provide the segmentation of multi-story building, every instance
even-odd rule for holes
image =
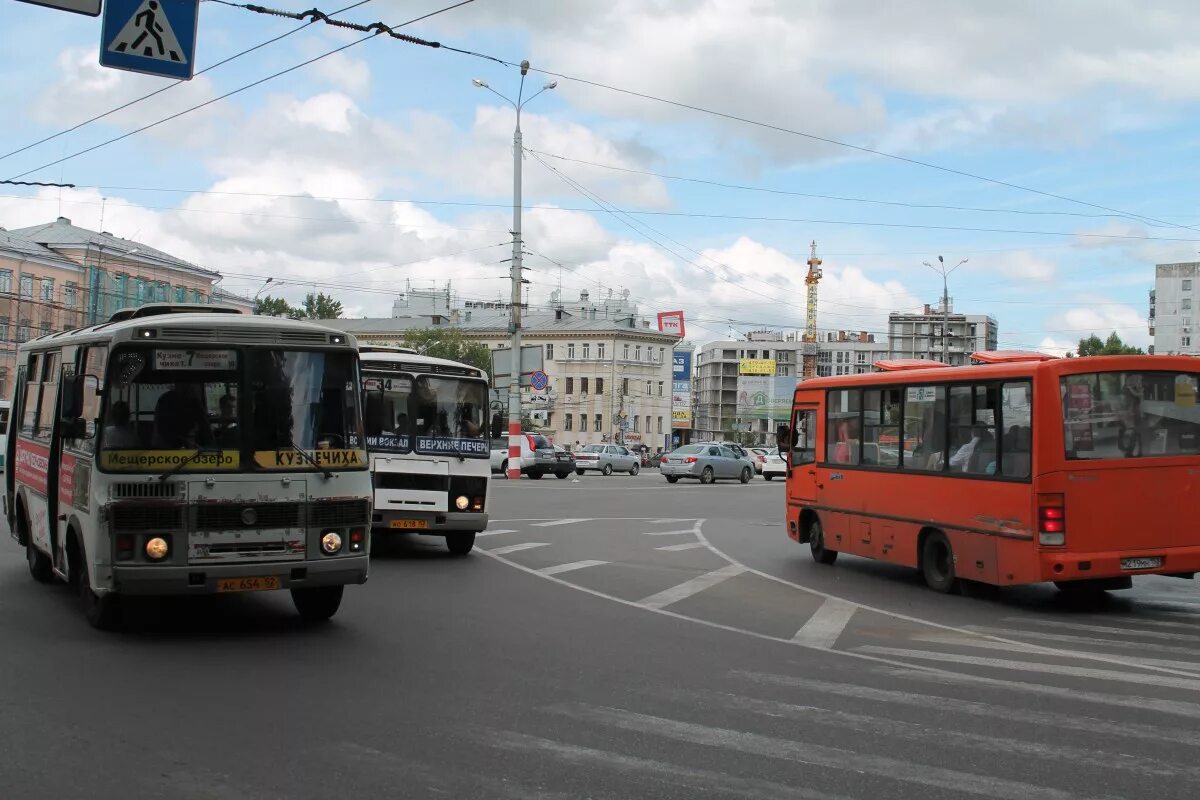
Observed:
[[[873,333],[858,331],[826,331],[818,334],[818,350],[817,375],[821,377],[837,375],[860,374],[873,371],[873,363],[889,357],[889,347],[887,343],[877,342]]]
[[[0,396],[9,396],[17,345],[31,338],[55,331],[68,330],[105,320],[118,309],[153,302],[212,303],[213,286],[220,274],[191,264],[142,243],[74,226],[69,219],[61,217],[51,223],[9,231],[0,228]]]
[[[889,316],[889,357],[894,358],[914,358],[935,360],[955,366],[968,364],[971,353],[988,350],[996,350],[998,345],[998,324],[993,316],[954,313],[951,301],[944,308],[940,303],[936,308],[926,304],[920,313],[892,312]]]
[[[1156,264],[1155,288],[1150,292],[1149,321],[1149,332],[1153,338],[1151,353],[1200,355],[1200,341],[1197,337],[1194,325],[1197,309],[1196,305],[1200,297],[1200,262]]]
[[[542,347],[544,368],[551,380],[546,392],[523,392],[523,407],[540,428],[557,443],[571,445],[618,441],[628,445],[644,445],[653,449],[669,447],[671,432],[672,390],[672,353],[678,337],[660,332],[631,305],[616,307],[590,303],[586,291],[576,303],[549,308],[527,307],[522,320],[522,345]],[[345,319],[325,321],[355,335],[364,343],[398,345],[408,330],[443,326],[457,328],[465,337],[496,349],[509,347],[508,307],[500,302],[489,308],[452,305],[431,312],[409,292],[404,310],[418,313],[388,318]]]

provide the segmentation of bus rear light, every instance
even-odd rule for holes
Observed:
[[[1064,498],[1063,494],[1038,494],[1038,512],[1039,544],[1053,546],[1060,546],[1065,544],[1066,525]]]
[[[349,539],[349,550],[352,552],[361,552],[365,544],[365,531],[360,528],[355,528],[350,530]]]
[[[126,534],[121,534],[116,537],[116,556],[118,560],[132,560],[134,556],[134,536]]]

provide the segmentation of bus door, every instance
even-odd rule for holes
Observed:
[[[65,545],[68,530],[74,519],[89,513],[93,453],[97,436],[102,382],[105,374],[108,348],[106,344],[94,345],[82,349],[79,369],[75,370],[73,356],[69,359],[64,351],[64,375],[61,406],[60,432],[53,446],[58,464],[55,492],[57,542],[56,563],[64,574],[67,570]],[[88,552],[85,557],[94,562],[97,554]]]
[[[819,408],[817,404],[798,404],[794,409],[792,422],[793,442],[792,451],[784,456],[788,459],[788,473],[789,501],[804,505],[815,504],[818,500],[818,491],[821,487],[816,466],[817,423]]]

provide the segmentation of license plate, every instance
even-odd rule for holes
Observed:
[[[391,521],[389,526],[393,529],[430,529],[430,524],[428,520],[401,519]]]
[[[1121,559],[1120,565],[1123,570],[1138,570],[1158,568],[1162,566],[1162,557],[1140,557],[1138,558],[1127,558]]]
[[[240,578],[217,579],[217,592],[240,592],[274,590],[281,588],[281,579],[277,577],[244,577]]]

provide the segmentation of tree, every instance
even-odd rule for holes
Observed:
[[[1103,342],[1096,334],[1080,340],[1077,350],[1079,357],[1099,355],[1125,355],[1144,354],[1143,349],[1130,345],[1126,345],[1114,330]]]
[[[256,299],[254,313],[260,315],[279,317],[291,317],[295,311],[293,307],[289,305],[283,297],[277,298],[268,295],[268,296]]]
[[[411,347],[424,355],[462,362],[478,368],[487,373],[492,372],[491,352],[485,344],[467,339],[459,328],[452,327],[439,327],[426,329],[412,329],[405,332],[401,345]]]
[[[336,319],[342,316],[343,308],[340,302],[322,292],[317,294],[307,293],[302,308],[294,310],[299,313],[297,318],[314,319]]]

